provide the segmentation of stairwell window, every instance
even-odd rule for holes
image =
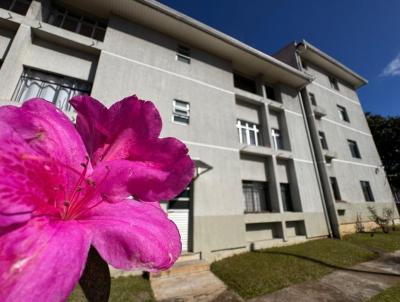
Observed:
[[[73,78],[36,70],[29,68],[25,68],[23,73],[18,83],[13,95],[12,100],[16,102],[22,103],[26,100],[37,97],[46,99],[56,105],[60,109],[68,113],[74,112],[74,110],[68,101],[73,97],[77,95],[89,95],[91,90],[91,83]]]
[[[374,199],[374,198],[370,185],[369,181],[360,181],[361,187],[364,195],[365,201],[370,202],[376,201]]]
[[[180,100],[175,99],[174,101],[173,99],[173,110],[172,121],[179,124],[188,125],[190,120],[190,104],[187,102]]]
[[[356,141],[350,140],[348,140],[348,143],[351,154],[353,158],[359,158],[360,160],[361,156],[361,155]]]
[[[259,146],[257,145],[261,145],[260,136],[259,125],[249,122],[241,120],[237,120],[237,122],[236,126],[238,130],[239,140],[241,144],[254,145]]]
[[[188,64],[192,63],[191,62],[191,52],[190,48],[187,47],[182,45],[178,45],[177,49],[176,58],[178,61]]]
[[[318,132],[321,145],[322,149],[327,150],[328,150],[328,146],[326,138],[325,133],[321,131]]]
[[[349,117],[347,113],[347,111],[345,107],[338,105],[337,104],[337,108],[339,116],[341,120],[346,122],[350,122]]]
[[[340,91],[339,90],[339,87],[338,82],[336,78],[332,76],[329,76],[329,78],[330,86],[336,90]]]

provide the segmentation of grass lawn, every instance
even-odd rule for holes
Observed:
[[[126,277],[112,278],[111,285],[111,292],[109,301],[112,302],[154,302],[155,300],[148,280],[140,276],[132,276],[130,277]],[[88,302],[84,295],[79,285],[78,285],[73,292],[70,297],[68,301],[71,302]]]
[[[366,247],[379,249],[387,252],[391,252],[396,250],[400,250],[400,231],[392,232],[387,234],[377,231],[371,237],[371,233],[358,233],[346,236],[344,240],[351,243]]]
[[[330,272],[339,267],[347,267],[376,258],[378,254],[367,250],[360,246],[349,241],[344,241],[328,239],[311,241],[301,244],[291,246],[267,249],[258,251],[249,252],[221,260],[212,264],[211,268],[213,272],[231,288],[241,296],[246,299],[258,296],[275,291],[288,286],[292,284],[318,278]]]
[[[367,301],[369,302],[400,302],[400,285],[396,285],[385,290],[379,294]]]

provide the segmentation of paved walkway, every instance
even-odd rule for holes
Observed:
[[[360,264],[350,268],[337,270],[317,280],[297,284],[267,295],[251,299],[249,302],[279,302],[283,301],[288,302],[358,302],[365,301],[387,288],[392,286],[400,282],[400,251],[393,253],[384,255],[378,259]]]

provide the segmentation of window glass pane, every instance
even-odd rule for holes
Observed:
[[[104,40],[105,33],[105,29],[103,28],[96,27],[95,32],[94,30],[93,38],[97,40],[102,41]]]
[[[28,1],[20,0],[15,2],[11,9],[14,12],[22,15],[26,15],[27,12],[29,8],[31,1]]]
[[[241,128],[242,140],[241,144],[242,143],[247,144],[247,133],[245,128]]]
[[[0,3],[0,8],[7,9],[5,10],[10,10],[12,2],[14,1],[12,0],[1,0]]]
[[[290,191],[290,185],[287,183],[281,183],[280,186],[281,190],[281,194],[283,206],[284,211],[293,211],[293,206]]]
[[[62,23],[62,28],[63,28],[70,31],[76,32],[79,21],[78,19],[67,15],[64,20],[63,25]]]
[[[252,93],[256,93],[256,85],[255,81],[242,76],[237,74],[234,74],[234,86],[238,88]]]
[[[267,98],[271,100],[276,100],[275,91],[273,87],[266,85],[265,84],[266,94]]]
[[[265,212],[270,207],[266,204],[269,204],[268,196],[266,192],[267,183],[263,182],[254,182],[245,181],[243,184],[243,192],[245,200],[245,212]]]
[[[249,136],[250,136],[249,138],[251,146],[252,145],[256,145],[255,132],[252,130],[249,131]]]
[[[53,11],[55,12],[51,14],[48,22],[53,25],[59,27],[61,26],[63,19],[63,15],[60,13],[56,11]]]
[[[189,119],[187,117],[177,116],[179,115],[174,115],[174,121],[180,123],[189,124]]]
[[[83,35],[88,37],[92,37],[93,29],[93,25],[85,22],[82,22],[80,26],[80,28],[79,33]]]

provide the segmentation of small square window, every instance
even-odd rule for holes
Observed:
[[[190,114],[190,104],[187,102],[179,100],[173,100],[173,113],[172,120],[177,123],[182,124],[188,125],[189,124]]]
[[[353,158],[361,158],[360,152],[359,151],[358,146],[356,142],[352,140],[348,140],[348,143],[351,154]]]
[[[178,45],[177,50],[177,52],[176,56],[177,60],[187,64],[190,64],[191,62],[191,52],[190,48],[187,47],[182,45]]]
[[[374,199],[374,198],[370,185],[371,184],[367,181],[360,181],[361,187],[364,195],[365,201],[370,202],[376,201]]]
[[[313,106],[317,106],[316,99],[314,93],[309,93],[309,95],[310,101]]]
[[[330,75],[329,80],[331,87],[335,89],[335,90],[339,90],[339,87],[338,82],[336,78],[332,76],[331,77]]]
[[[339,105],[337,105],[338,113],[341,120],[346,122],[350,122],[349,117],[347,113],[347,112],[346,108]]]
[[[326,138],[325,133],[321,131],[317,132],[319,133],[319,136],[322,149],[327,150],[328,150],[328,146]]]

